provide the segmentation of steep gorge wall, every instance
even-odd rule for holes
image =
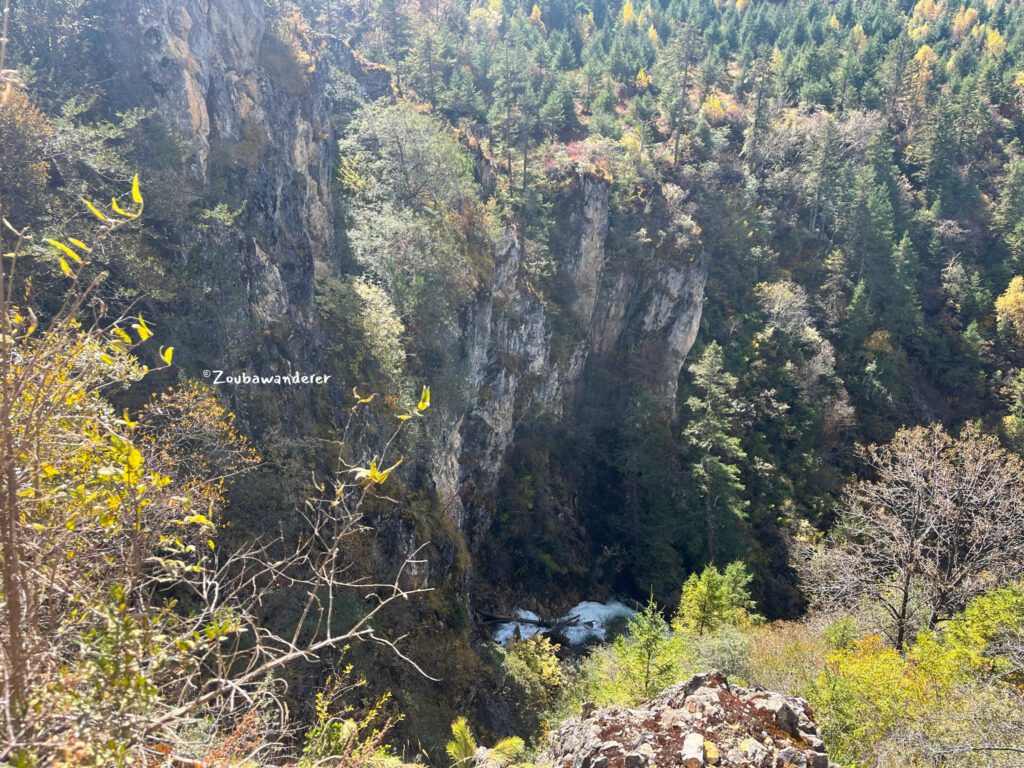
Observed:
[[[239,212],[231,227],[204,227],[195,219],[162,222],[174,238],[174,255],[184,268],[194,267],[206,273],[211,293],[223,314],[234,314],[236,323],[220,327],[220,344],[199,352],[191,362],[198,368],[222,368],[232,360],[216,359],[217,350],[230,350],[235,362],[307,370],[315,355],[314,275],[328,269],[334,248],[330,119],[314,72],[303,71],[298,61],[289,61],[283,43],[272,34],[265,4],[259,0],[147,0],[117,3],[103,43],[113,84],[106,89],[116,110],[137,107],[154,111],[181,144],[180,186],[186,191],[176,214],[184,216],[186,206],[198,203],[210,208],[219,203]],[[263,340],[259,347],[238,343],[249,333]],[[158,201],[167,189],[150,189],[150,197]]]
[[[302,57],[301,40],[282,38],[260,0],[140,0],[118,3],[105,43],[113,85],[108,90],[116,108],[149,108],[182,138],[186,206],[209,208],[218,201],[239,212],[230,227],[199,227],[195,221],[164,216],[175,261],[198,272],[206,290],[193,307],[205,321],[179,359],[190,372],[233,365],[265,372],[316,368],[327,329],[318,326],[314,288],[316,278],[339,271],[332,182],[336,116],[329,113],[322,74]],[[491,518],[479,500],[492,492],[507,452],[524,420],[540,411],[571,422],[575,406],[596,370],[620,378],[623,388],[643,387],[672,410],[680,371],[698,329],[706,270],[699,242],[628,240],[617,229],[665,223],[665,199],[658,194],[628,221],[613,222],[610,182],[600,176],[580,171],[559,206],[564,249],[557,254],[562,291],[557,308],[541,297],[526,277],[523,241],[511,224],[495,244],[493,277],[460,312],[458,379],[464,386],[462,406],[446,410],[443,392],[438,398],[437,448],[430,474],[441,506],[472,543],[486,536]],[[232,394],[238,407],[255,420],[295,419],[313,406],[299,389],[289,393]],[[381,73],[340,46],[334,52],[371,96],[386,96],[391,87]],[[339,404],[350,387],[343,371],[334,371]]]
[[[436,476],[442,498],[450,499],[461,526],[473,539],[485,534],[489,518],[478,506],[467,519],[467,505],[493,487],[516,430],[530,412],[542,411],[572,421],[575,405],[596,369],[611,369],[623,388],[650,391],[669,411],[674,410],[679,374],[698,331],[707,272],[701,248],[660,250],[652,246],[645,258],[615,250],[609,230],[611,185],[605,179],[581,173],[562,212],[564,229],[571,233],[572,249],[556,255],[567,282],[566,298],[574,330],[570,343],[556,337],[551,307],[545,305],[524,277],[523,248],[512,228],[496,248],[494,282],[464,314],[465,376],[475,396],[466,413],[457,415],[447,439],[445,459]]]

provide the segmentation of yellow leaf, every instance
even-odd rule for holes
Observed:
[[[143,342],[150,338],[153,334],[145,322],[141,314],[138,315],[138,323],[131,326],[135,329],[140,338],[140,342]]]
[[[430,407],[430,387],[424,385],[422,392],[420,401],[417,406],[418,410],[422,412],[423,411]]]
[[[101,361],[108,365],[114,365],[115,361],[111,356],[104,353],[103,352],[100,356]]]
[[[399,459],[396,463],[386,470],[380,470],[377,465],[376,456],[371,462],[369,468],[357,468],[352,470],[355,474],[356,479],[360,481],[367,480],[372,483],[383,484],[393,471],[401,464],[404,459]]]
[[[367,397],[362,396],[357,392],[358,388],[354,387],[352,391],[354,396],[357,400],[357,404],[364,404],[372,402],[376,397],[378,393],[373,393]]]
[[[137,213],[132,213],[125,210],[120,207],[115,198],[111,198],[111,207],[114,212],[121,216],[128,218],[137,218],[139,214]]]
[[[74,273],[70,267],[67,261],[62,257],[59,258],[59,263],[61,271],[67,276],[74,279]]]
[[[139,470],[143,465],[144,459],[140,451],[134,447],[130,447],[128,452],[127,463],[130,470]]]
[[[134,202],[139,205],[143,205],[143,198],[141,193],[139,177],[137,173],[133,178],[131,194]]]
[[[215,551],[215,544],[213,540],[212,539],[208,539],[207,541],[207,545],[211,551]]]
[[[167,347],[166,350],[161,348],[160,356],[168,366],[172,364],[173,355],[174,351],[174,347]]]
[[[83,242],[77,239],[73,238],[69,238],[69,241],[76,247],[81,249],[86,252],[91,252],[91,248]]]
[[[92,203],[89,200],[82,198],[83,202],[92,214],[101,221],[106,222],[108,221],[108,218]]]
[[[411,415],[407,414],[401,414],[396,417],[397,419],[401,421],[405,421],[411,418]]]
[[[621,9],[621,21],[623,26],[628,26],[636,22],[636,15],[631,0],[626,0]]]
[[[135,428],[138,422],[130,420],[129,414],[127,408],[123,412],[123,420],[125,424],[130,430]]]
[[[46,239],[43,241],[70,257],[74,261],[80,264],[82,261],[81,257],[73,250],[63,243],[50,239]]]
[[[195,514],[188,517],[184,520],[185,523],[194,524],[199,524],[205,526],[214,527],[214,524],[205,515],[199,514]]]

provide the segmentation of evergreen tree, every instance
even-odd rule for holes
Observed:
[[[897,340],[907,339],[915,336],[920,325],[920,305],[917,288],[918,259],[909,235],[905,233],[892,255],[892,273],[891,282],[887,281],[886,314],[888,318],[887,326],[897,334]]]
[[[1013,147],[1014,153],[1003,169],[1003,177],[994,216],[994,222],[1001,234],[1007,250],[1008,267],[1011,272],[1024,273],[1024,157],[1020,153],[1020,146],[1017,142]]]
[[[753,577],[741,561],[733,561],[722,571],[710,564],[699,574],[693,573],[683,585],[680,603],[673,620],[673,627],[678,631],[695,633],[699,636],[712,632],[723,624],[744,625],[761,620],[754,611],[756,607],[748,589]]]
[[[375,0],[371,13],[371,19],[381,37],[384,50],[393,67],[397,82],[400,86],[405,80],[404,58],[412,42],[411,26],[405,8],[399,0]]]
[[[615,655],[625,677],[631,699],[638,702],[651,698],[677,679],[680,669],[680,657],[670,637],[669,626],[654,600],[650,599],[647,603],[629,622],[626,635],[616,640],[614,648]]]
[[[685,117],[690,110],[689,95],[693,79],[693,74],[699,55],[699,36],[694,26],[689,22],[681,24],[673,23],[667,43],[660,49],[654,70],[656,83],[659,90],[659,105],[666,119],[672,136],[673,155],[673,168],[678,164],[680,138],[683,131]]]
[[[701,357],[690,369],[698,395],[689,398],[686,403],[692,414],[683,434],[692,455],[691,474],[702,499],[705,533],[705,558],[714,563],[719,553],[719,532],[724,526],[733,524],[743,516],[748,503],[743,499],[743,485],[740,479],[740,468],[745,456],[739,439],[735,435],[739,406],[734,397],[738,379],[724,369],[722,348],[714,341],[704,351]]]
[[[444,55],[442,38],[432,24],[426,22],[421,24],[409,55],[408,68],[410,80],[419,93],[433,105],[438,106],[444,85],[444,71],[446,63]]]
[[[523,102],[528,83],[528,57],[525,51],[518,47],[506,42],[501,47],[497,55],[492,102],[488,119],[494,130],[503,154],[507,172],[512,170],[512,155],[520,139],[520,132],[524,123]]]
[[[575,102],[574,95],[565,77],[557,77],[555,83],[540,109],[539,119],[546,133],[550,135],[557,135],[573,124],[575,117]]]
[[[452,74],[448,87],[443,99],[445,113],[454,120],[465,117],[474,120],[483,120],[485,116],[483,97],[480,91],[476,88],[471,71],[466,68],[458,67]]]
[[[845,257],[841,249],[835,249],[829,253],[823,264],[826,275],[826,279],[821,286],[822,305],[829,323],[834,326],[838,325],[845,317],[852,285],[847,273],[847,266]]]
[[[764,53],[752,64],[752,120],[745,134],[745,140],[742,152],[751,168],[756,171],[761,166],[763,149],[762,145],[770,120],[770,106],[772,82],[771,73],[771,56]]]

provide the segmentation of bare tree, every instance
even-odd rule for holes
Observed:
[[[841,504],[836,528],[822,547],[801,554],[797,564],[813,602],[828,609],[849,608],[868,599],[882,606],[887,616],[886,635],[901,652],[915,626],[934,626],[965,606],[970,598],[1024,575],[1024,461],[1001,447],[998,439],[967,426],[956,440],[938,426],[901,429],[888,445],[868,447],[863,453],[876,478],[850,483]]]

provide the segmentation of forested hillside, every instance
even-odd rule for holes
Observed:
[[[845,766],[1019,766],[1024,752],[1024,3],[1019,1],[606,0],[9,0],[0,50],[0,460],[2,765],[526,765],[562,721],[610,704],[637,705],[684,678],[711,669],[809,701],[831,758]],[[602,600],[621,626],[580,628],[596,603]]]

